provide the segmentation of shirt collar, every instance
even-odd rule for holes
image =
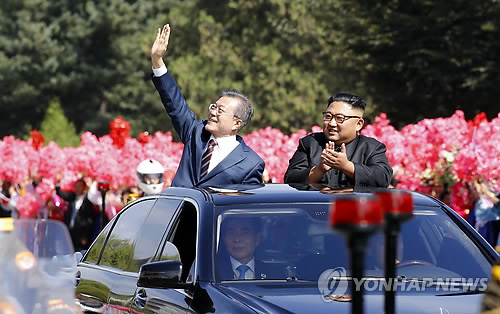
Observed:
[[[233,272],[236,273],[236,270],[240,265],[244,265],[237,260],[231,256],[230,255],[230,259],[232,266]],[[246,265],[249,267],[252,272],[254,272],[255,260],[253,257]]]
[[[235,142],[237,142],[236,135],[229,136],[216,138],[212,135],[211,134],[210,139],[214,139],[217,145],[221,146],[219,147],[224,147],[232,144]]]

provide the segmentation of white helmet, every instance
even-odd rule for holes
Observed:
[[[143,161],[138,165],[137,169],[138,187],[143,191],[145,195],[158,194],[162,191],[163,187],[164,179],[164,167],[157,161],[152,159],[148,159]]]

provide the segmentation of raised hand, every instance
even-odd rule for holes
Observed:
[[[155,41],[154,42],[151,49],[150,54],[152,60],[153,66],[156,69],[164,66],[163,57],[167,49],[170,35],[170,27],[167,23],[162,29],[158,28]]]

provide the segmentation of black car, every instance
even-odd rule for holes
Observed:
[[[159,195],[141,198],[128,205],[108,224],[78,263],[76,293],[82,311],[91,313],[351,313],[349,294],[356,287],[350,277],[349,253],[343,237],[331,231],[328,225],[329,204],[338,197],[371,195],[374,191],[350,191],[325,188],[320,189],[282,184],[270,184],[234,189],[200,188],[167,188]],[[413,193],[414,217],[402,226],[399,243],[396,291],[396,313],[477,313],[493,263],[499,256],[478,233],[449,207],[427,195]],[[380,313],[384,312],[383,265],[383,237],[376,234],[370,238],[365,257],[364,305],[367,313]],[[255,248],[249,269],[238,269],[241,260],[249,256],[243,243],[248,240]]]

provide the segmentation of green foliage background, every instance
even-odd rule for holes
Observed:
[[[76,147],[80,145],[80,136],[76,132],[74,124],[68,121],[63,112],[58,98],[54,98],[49,104],[44,119],[41,124],[40,132],[44,137],[46,144],[52,141],[57,143],[61,147]]]
[[[58,96],[65,114],[79,133],[85,130],[101,135],[108,133],[110,121],[120,114],[131,123],[133,136],[142,131],[171,130],[171,125],[150,79],[151,65],[148,53],[157,28],[168,22],[171,26],[172,33],[166,62],[193,110],[201,118],[205,118],[207,104],[214,100],[223,88],[235,88],[247,93],[256,105],[255,117],[245,131],[271,126],[288,133],[320,123],[320,115],[330,94],[341,91],[359,94],[368,101],[368,119],[384,111],[397,127],[423,119],[450,115],[457,109],[465,110],[467,119],[484,110],[490,119],[500,112],[499,35],[500,12],[498,0],[457,0],[443,1],[409,0],[368,1],[360,0],[233,0],[217,1],[195,0],[1,0],[0,8],[0,136],[10,135],[23,136],[33,129],[39,129],[51,100]]]

